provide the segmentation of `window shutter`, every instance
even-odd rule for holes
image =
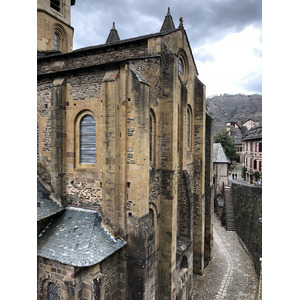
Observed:
[[[95,119],[90,115],[86,115],[81,119],[80,126],[80,163],[93,164],[97,163],[96,162],[96,126]]]

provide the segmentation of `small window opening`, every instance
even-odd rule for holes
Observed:
[[[181,279],[181,283],[183,283],[186,279],[188,276],[188,261],[186,256],[183,256],[180,267],[179,272],[179,278]]]
[[[48,300],[57,300],[58,298],[58,290],[56,285],[52,282],[51,281],[48,285]]]
[[[51,0],[50,3],[50,7],[54,9],[59,12],[60,12],[60,0]]]

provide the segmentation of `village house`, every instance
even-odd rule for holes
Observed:
[[[254,181],[257,181],[254,174],[258,174],[260,179],[262,179],[262,126],[254,127],[249,130],[247,134],[243,139],[244,162],[244,165],[246,169],[246,181],[250,183],[254,183]]]

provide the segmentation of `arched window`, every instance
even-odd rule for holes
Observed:
[[[254,160],[253,168],[256,170],[257,168],[257,160]]]
[[[187,110],[187,128],[186,132],[187,136],[187,148],[191,148],[191,135],[192,129],[191,131],[192,123],[191,125],[192,120],[191,109],[188,105]]]
[[[184,73],[184,64],[182,58],[179,58],[178,63],[178,68],[179,76],[182,77]]]
[[[58,298],[58,290],[56,285],[52,282],[51,281],[48,285],[47,294],[47,299],[50,300],[57,300]]]
[[[154,111],[151,108],[150,112],[149,123],[149,154],[150,164],[153,165],[155,164],[155,158],[156,146],[155,148],[156,142],[156,123]]]
[[[149,215],[150,221],[153,227],[154,227],[154,212],[150,207],[149,211]]]
[[[56,31],[54,34],[53,44],[54,42],[54,50],[59,50],[60,48],[59,49],[60,45],[60,38],[58,33]]]
[[[80,122],[80,163],[89,164],[95,164],[96,162],[96,123],[94,117],[88,114],[83,117],[82,118]]]

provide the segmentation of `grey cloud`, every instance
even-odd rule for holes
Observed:
[[[168,0],[163,3],[159,0],[146,0],[142,1],[134,0],[129,1],[107,0],[77,0],[75,6],[72,7],[72,25],[75,29],[75,42],[81,46],[89,46],[104,43],[114,20],[121,39],[129,38],[152,33],[159,32],[161,26],[167,11],[167,6],[171,7],[171,14],[173,18],[175,26],[178,26],[180,17],[183,17],[186,30],[192,47],[198,45],[219,40],[229,32],[238,32],[243,30],[247,26],[251,24],[256,27],[261,27],[261,0],[213,0],[209,1],[203,0],[188,0],[174,1]],[[95,40],[92,39],[92,35],[95,35]]]

